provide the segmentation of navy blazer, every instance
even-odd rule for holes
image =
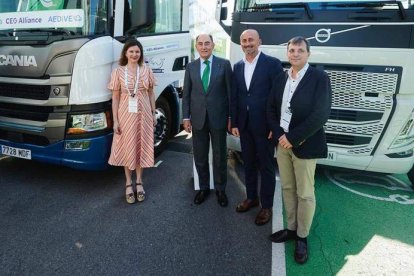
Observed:
[[[267,134],[269,131],[269,127],[266,121],[266,104],[273,81],[277,75],[284,71],[280,61],[276,58],[260,53],[251,81],[249,89],[247,88],[244,76],[244,61],[242,60],[238,62],[234,65],[231,98],[231,118],[232,128],[238,128],[242,130],[246,127],[248,117],[252,124],[256,126],[258,132]],[[249,112],[247,111],[247,107],[249,107]]]
[[[306,72],[295,91],[291,99],[290,106],[292,112],[292,116],[288,134],[280,127],[281,107],[285,85],[288,79],[287,72],[278,76],[275,80],[268,100],[267,109],[267,118],[273,133],[273,140],[276,146],[279,138],[285,133],[288,140],[293,146],[293,153],[299,158],[306,159],[327,158],[327,148],[326,137],[323,126],[327,121],[329,117],[331,108],[331,85],[328,75],[322,70],[309,66]]]
[[[220,129],[227,128],[227,124],[230,111],[229,102],[231,89],[232,71],[231,65],[229,61],[225,59],[217,57],[213,55],[213,59],[209,84],[206,94],[203,89],[200,71],[200,58],[188,64],[185,73],[183,94],[182,103],[182,115],[184,119],[191,119],[191,122],[194,129],[202,129],[204,125],[207,113],[211,129]]]

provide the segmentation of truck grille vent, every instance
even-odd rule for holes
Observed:
[[[395,93],[398,81],[398,74],[384,73],[354,72],[350,71],[327,71],[328,74],[331,80],[333,94],[332,95],[332,106],[344,108],[348,108],[372,110],[376,110],[380,111],[392,108],[393,94]]]
[[[368,98],[363,96],[365,95],[358,93],[345,93],[339,90],[333,90],[332,95],[332,107],[348,108],[357,109],[362,109],[376,111],[382,111],[386,109],[391,109],[392,105],[392,95],[381,95],[381,97],[373,98]]]
[[[371,151],[374,149],[370,147],[362,147],[364,148],[352,149],[348,150],[348,153],[354,155],[364,155],[371,153]]]
[[[371,137],[366,137],[354,136],[338,134],[330,133],[326,133],[327,143],[330,144],[340,145],[347,146],[362,145],[366,145],[370,143],[371,139]]]
[[[328,123],[325,129],[326,131],[352,134],[361,135],[371,135],[380,134],[385,126],[382,124],[368,124],[360,126],[358,125],[335,124]]]
[[[336,91],[340,91],[347,94],[350,93],[372,93],[391,94],[395,93],[395,88],[397,84],[398,79],[398,75],[394,73],[376,73],[366,72],[344,71],[326,71],[331,79],[332,86],[332,90]]]
[[[19,119],[36,121],[47,122],[49,115],[49,113],[53,112],[53,107],[34,106],[22,105],[12,104],[0,103],[0,116],[4,117],[15,118]]]
[[[376,112],[372,112],[360,111],[350,110],[336,109],[332,108],[331,113],[329,117],[330,120],[347,121],[357,122],[376,121],[381,119],[383,115],[382,113]]]
[[[11,132],[4,130],[0,130],[0,139],[2,139],[17,143],[24,143],[41,146],[46,146],[50,144],[49,140],[46,137],[28,134]]]
[[[17,98],[21,98],[37,100],[47,100],[49,97],[51,89],[51,86],[47,85],[28,85],[16,84],[4,83],[0,83],[0,96]]]

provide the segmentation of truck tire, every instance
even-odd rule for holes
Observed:
[[[164,149],[170,137],[171,131],[172,120],[171,113],[171,109],[168,102],[167,98],[160,96],[156,102],[156,112],[157,124],[154,130],[154,146],[155,156],[158,156]]]
[[[414,164],[413,166],[407,174],[408,177],[412,185],[412,186],[414,190]]]

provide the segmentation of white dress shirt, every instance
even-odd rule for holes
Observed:
[[[244,76],[247,89],[248,91],[250,86],[250,85],[255,68],[257,64],[257,62],[261,53],[260,50],[257,55],[253,60],[251,63],[247,61],[245,57],[243,59],[245,65],[244,68]]]
[[[301,80],[305,74],[310,64],[306,63],[304,67],[297,73],[296,78],[296,79],[293,78],[292,73],[292,69],[291,67],[288,71],[288,77],[287,81],[285,85],[281,107],[281,113],[280,126],[282,126],[282,118],[285,111],[285,110],[289,110],[291,113],[290,106],[290,102],[295,91]],[[289,130],[284,128],[285,133],[286,132],[287,134]]]

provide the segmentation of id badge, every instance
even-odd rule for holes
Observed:
[[[281,122],[281,127],[287,132],[289,129],[290,122],[292,117],[292,113],[291,113],[290,109],[286,108],[282,115]]]
[[[133,113],[138,113],[138,101],[136,97],[129,97],[128,108],[128,112]]]

